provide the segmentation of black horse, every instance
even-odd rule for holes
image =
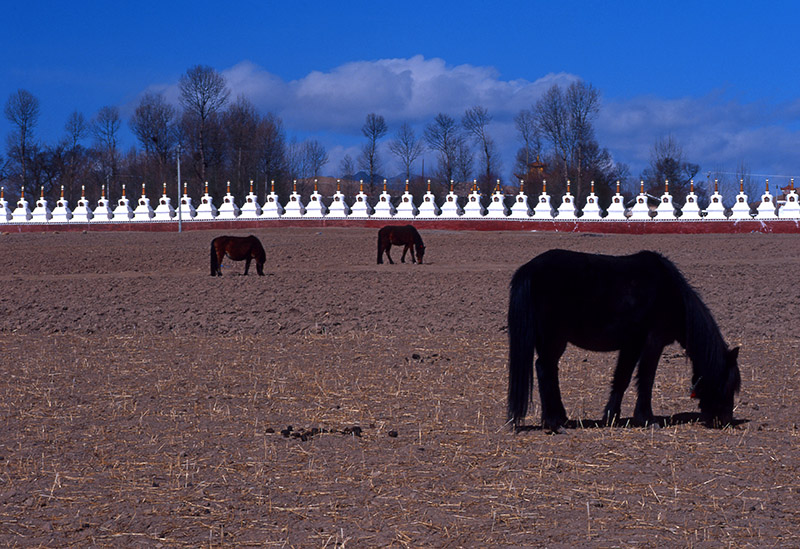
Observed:
[[[676,341],[683,347],[692,363],[692,397],[698,398],[702,419],[711,426],[725,426],[733,421],[734,395],[740,389],[740,372],[737,364],[738,348],[729,350],[711,313],[674,264],[658,253],[647,251],[628,256],[609,256],[550,249],[516,270],[511,282],[508,316],[509,349],[508,418],[517,429],[526,415],[532,391],[534,349],[537,354],[536,367],[542,411],[542,428],[559,432],[567,421],[558,382],[558,363],[568,343],[593,351],[620,351],[603,420],[607,425],[619,420],[622,397],[638,364],[638,395],[633,418],[635,425],[647,425],[656,422],[652,410],[652,390],[658,361],[665,346]]]
[[[210,254],[210,264],[211,276],[222,276],[221,265],[223,260],[226,255],[231,259],[235,261],[245,260],[244,276],[248,274],[250,264],[252,259],[256,259],[256,267],[258,275],[263,276],[263,268],[266,258],[266,253],[259,239],[252,235],[246,237],[228,236],[221,236],[213,239],[211,243]]]
[[[422,264],[425,248],[422,240],[416,228],[411,225],[403,226],[386,226],[380,229],[378,235],[377,264],[383,264],[383,253],[385,252],[390,264],[394,263],[390,255],[390,249],[392,245],[405,245],[401,258],[401,262],[405,261],[406,254],[410,249],[412,262]]]

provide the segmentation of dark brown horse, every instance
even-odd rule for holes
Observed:
[[[250,264],[252,259],[256,259],[256,267],[258,275],[263,276],[263,268],[266,258],[265,250],[257,237],[251,235],[246,237],[226,236],[221,236],[213,239],[211,244],[210,253],[210,262],[211,276],[222,276],[221,267],[223,259],[226,256],[235,261],[245,260],[245,266],[244,275],[248,274]]]
[[[392,245],[405,245],[401,259],[401,263],[405,261],[406,252],[411,251],[412,262],[422,264],[425,248],[422,240],[416,228],[411,225],[404,226],[386,226],[380,229],[378,235],[378,242],[377,263],[382,265],[383,261],[382,257],[385,250],[385,252],[390,264],[394,263],[390,255],[390,249]]]

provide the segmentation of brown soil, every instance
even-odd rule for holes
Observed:
[[[3,546],[470,547],[639,547],[800,546],[800,488],[798,338],[800,239],[790,234],[601,236],[589,234],[421,231],[427,245],[426,265],[375,265],[376,231],[371,229],[254,229],[268,251],[266,277],[242,276],[243,263],[227,264],[222,278],[209,277],[208,247],[217,232],[20,234],[0,235],[0,542]],[[505,427],[507,285],[514,268],[552,247],[618,254],[653,248],[674,260],[710,306],[729,345],[741,345],[742,392],[737,401],[737,427],[717,430],[677,419],[698,411],[689,396],[690,368],[680,347],[669,347],[661,360],[654,395],[655,412],[673,419],[663,428],[589,428],[602,410],[615,356],[570,349],[560,363],[565,406],[578,425],[555,437],[536,429],[514,434]],[[630,390],[622,414],[630,417],[633,398]],[[528,422],[539,424],[536,404]]]

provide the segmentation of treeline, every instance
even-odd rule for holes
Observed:
[[[557,205],[568,185],[581,205],[593,184],[601,205],[606,208],[619,180],[625,185],[631,175],[626,165],[614,161],[611,154],[596,141],[594,124],[600,109],[599,92],[589,84],[577,81],[566,87],[553,86],[540,100],[514,117],[520,145],[509,177],[502,177],[502,162],[492,135],[492,115],[482,105],[469,108],[459,117],[440,112],[418,136],[409,123],[403,123],[391,133],[383,115],[368,113],[361,129],[365,141],[356,157],[345,156],[338,167],[330,167],[327,149],[317,140],[289,140],[281,118],[272,113],[260,113],[246,96],[232,97],[224,77],[214,69],[200,64],[189,69],[179,80],[179,105],[169,104],[162,94],[148,92],[142,96],[129,120],[123,121],[117,106],[104,106],[89,120],[81,112],[73,112],[65,123],[63,136],[57,143],[43,144],[35,136],[41,108],[37,97],[22,88],[7,98],[4,113],[13,126],[6,142],[6,156],[0,158],[0,178],[8,201],[16,201],[23,189],[29,198],[38,197],[41,188],[49,199],[58,198],[61,187],[72,204],[84,193],[92,203],[104,192],[113,200],[119,197],[125,184],[130,198],[138,198],[143,182],[151,200],[161,195],[164,181],[174,197],[178,164],[191,196],[199,197],[208,181],[210,194],[218,204],[229,182],[231,191],[238,199],[249,192],[251,180],[260,199],[270,190],[270,184],[284,201],[297,181],[297,190],[307,198],[313,187],[313,180],[325,173],[343,179],[343,192],[356,192],[356,179],[363,179],[366,193],[375,196],[388,172],[409,180],[414,194],[425,192],[429,178],[432,191],[440,198],[453,186],[457,193],[467,193],[475,180],[482,193],[490,194],[500,179],[507,189],[517,189],[521,180],[529,196],[541,193],[544,180]],[[679,204],[700,167],[684,160],[682,150],[671,136],[655,143],[651,165],[640,176],[654,194],[661,195],[665,179],[670,180],[670,189]],[[127,123],[138,143],[124,152],[119,143],[123,123]],[[425,151],[435,156],[435,163],[422,177],[418,164]]]

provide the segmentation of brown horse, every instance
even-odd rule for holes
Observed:
[[[422,240],[416,228],[411,225],[404,226],[386,226],[380,229],[378,235],[378,242],[377,263],[382,265],[383,261],[382,257],[385,250],[385,252],[390,264],[394,263],[390,255],[390,249],[392,245],[405,245],[401,259],[401,263],[405,261],[406,252],[411,251],[412,262],[422,264],[425,248]]]
[[[210,253],[210,262],[211,276],[222,276],[221,267],[223,259],[226,255],[231,259],[235,261],[245,260],[245,266],[244,275],[247,275],[252,258],[256,260],[256,267],[258,275],[263,276],[263,268],[266,258],[266,253],[261,243],[256,236],[251,235],[246,237],[226,236],[221,236],[213,239],[211,244]]]

